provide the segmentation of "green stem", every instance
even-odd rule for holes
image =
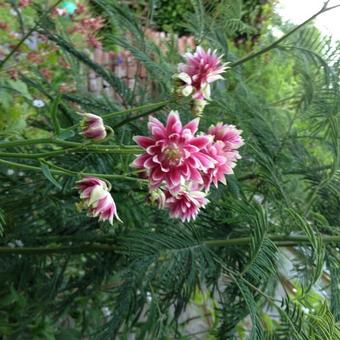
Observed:
[[[175,100],[174,98],[170,98],[172,99],[165,100],[157,103],[153,103],[135,107],[128,109],[120,111],[109,113],[102,116],[100,116],[104,119],[107,119],[118,116],[130,113],[141,111],[148,110],[148,114],[149,114],[154,111],[158,110],[169,104]],[[67,131],[78,127],[80,123],[77,123],[72,126],[65,129],[63,129]],[[140,116],[136,116],[134,117],[130,117],[128,121],[133,120],[138,118]],[[116,129],[117,126],[112,127]],[[119,126],[123,125],[124,124],[120,124]],[[145,112],[144,114],[141,115],[145,115]]]
[[[294,28],[277,40],[275,41],[271,44],[260,50],[255,52],[252,52],[246,56],[235,62],[231,64],[231,67],[235,67],[246,62],[263,54],[274,48],[280,43],[298,30],[306,24],[314,19],[319,15],[335,8],[339,7],[340,5],[336,5],[331,7],[327,7],[328,0],[321,9],[316,13],[299,25]]]
[[[0,143],[0,148],[9,148],[11,147],[22,146],[40,144],[53,144],[70,147],[78,148],[80,149],[92,151],[101,150],[101,151],[105,150],[106,152],[111,151],[114,153],[132,153],[141,151],[139,147],[135,145],[111,145],[91,143],[90,141],[86,141],[85,143],[81,143],[77,142],[67,141],[55,138],[45,138],[43,139],[33,139],[16,141]],[[60,150],[54,150],[59,152]]]
[[[94,173],[82,172],[72,171],[58,167],[58,169],[50,169],[50,172],[56,174],[61,175],[78,177],[87,176],[91,176],[108,179],[124,180],[129,181],[137,181],[144,184],[148,184],[148,181],[143,179],[121,175]],[[1,159],[0,158],[0,163],[12,168],[18,168],[31,171],[36,171],[41,172],[42,170],[40,167],[24,164],[8,161]]]
[[[76,254],[92,252],[110,252],[112,253],[118,250],[118,246],[101,244],[84,244],[86,245],[66,246],[33,247],[20,247],[16,248],[6,247],[0,247],[0,254],[24,254],[45,255],[60,254],[64,253],[71,254]],[[306,236],[278,236],[272,235],[268,237],[279,247],[295,246],[303,244],[308,245],[310,242]],[[248,244],[252,241],[250,237],[242,237],[244,238],[239,238],[219,240],[212,240],[204,241],[203,244],[209,247],[220,247],[242,245]],[[340,236],[323,236],[322,239],[324,243],[340,243]]]
[[[60,254],[64,253],[71,254],[76,254],[98,252],[113,252],[114,248],[110,245],[92,244],[93,245],[70,246],[66,246],[62,247],[58,246],[42,247],[22,247],[18,248],[4,247],[0,247],[0,255],[7,254],[21,254],[44,255]]]
[[[268,235],[269,239],[273,241],[276,245],[280,245],[284,246],[289,243],[289,245],[297,245],[305,243],[310,243],[310,242],[307,236],[296,236],[274,235]],[[209,247],[219,247],[237,245],[242,245],[250,243],[252,237],[243,237],[241,238],[228,239],[214,240],[208,240],[203,243]],[[323,242],[328,243],[336,242],[336,243],[340,242],[340,236],[322,236]]]
[[[39,144],[50,144],[54,143],[52,139],[50,138],[43,138],[39,139],[34,139],[22,140],[18,140],[10,142],[1,142],[0,144],[0,148],[6,148],[18,146],[32,145]]]
[[[25,41],[39,26],[39,22],[37,22],[22,38],[18,43],[11,51],[0,63],[0,70],[2,69],[5,64],[14,54],[21,46]],[[63,0],[59,0],[41,15],[43,17],[49,14],[55,7],[59,5]]]
[[[141,149],[137,147],[131,148],[102,148],[80,147],[73,148],[69,148],[40,153],[18,153],[0,152],[0,157],[7,158],[14,158],[35,159],[52,157],[65,154],[76,153],[81,153],[85,152],[90,153],[118,154],[133,154],[140,153]]]
[[[34,159],[51,157],[56,156],[61,154],[65,154],[69,153],[74,152],[77,150],[79,150],[78,147],[76,148],[72,148],[57,150],[48,152],[40,153],[20,153],[0,152],[0,157],[9,158],[21,158]]]
[[[111,113],[103,115],[102,118],[105,119],[113,117],[120,115],[131,113],[139,111],[152,110],[156,110],[161,108],[168,104],[172,103],[174,100],[174,98],[170,98],[172,99],[165,100],[157,103],[153,103],[140,106],[121,111]]]
[[[147,116],[155,112],[155,107],[148,110],[132,117],[127,118],[116,124],[111,127],[114,129],[116,129],[124,125],[129,123],[134,120]],[[175,101],[177,99],[175,98],[169,100],[164,102],[166,104],[162,104],[162,105],[157,107],[157,111],[158,110],[164,107],[168,104]]]

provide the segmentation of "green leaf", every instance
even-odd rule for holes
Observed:
[[[314,266],[312,276],[310,280],[309,284],[305,292],[306,293],[311,289],[314,283],[316,283],[322,273],[323,268],[325,259],[325,247],[322,241],[321,237],[318,232],[311,227],[309,223],[294,210],[291,209],[287,211],[289,212],[298,224],[299,226],[305,233],[308,238],[313,249],[312,259],[314,262]]]
[[[8,80],[8,85],[14,90],[19,93],[26,98],[30,100],[33,100],[32,96],[31,96],[25,83],[19,80],[16,81],[12,80]]]
[[[60,134],[60,126],[57,115],[58,115],[58,107],[60,100],[60,96],[58,96],[53,100],[51,108],[51,116],[54,129],[56,135],[59,136]]]
[[[70,130],[62,129],[61,127],[59,137],[61,139],[66,140],[70,138],[75,136],[75,134],[74,130]]]
[[[65,330],[61,330],[58,334],[57,333],[55,339],[58,340],[77,340],[81,338],[81,336],[80,332],[75,329],[63,329]]]
[[[55,178],[52,175],[48,166],[49,165],[43,164],[42,163],[41,168],[43,173],[47,179],[59,189],[62,189],[62,187],[59,182],[57,182]]]
[[[0,210],[0,236],[3,236],[4,232],[4,227],[6,223],[5,220],[4,216],[4,212],[1,208]]]

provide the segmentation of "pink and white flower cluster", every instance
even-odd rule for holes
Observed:
[[[135,136],[133,140],[145,151],[133,161],[133,166],[142,170],[142,175],[149,180],[150,200],[157,203],[160,209],[166,209],[172,218],[180,218],[183,222],[195,220],[198,214],[209,202],[207,196],[212,185],[218,187],[219,182],[226,184],[226,176],[232,174],[237,161],[240,157],[238,149],[244,144],[241,133],[235,126],[219,123],[211,126],[206,133],[198,133],[200,118],[195,118],[183,126],[178,111],[170,111],[165,125],[154,117],[150,117],[148,122],[149,136]],[[227,68],[227,64],[221,64],[221,57],[217,57],[216,52],[204,51],[200,46],[194,54],[189,53],[185,54],[186,64],[180,64],[178,68],[180,73],[174,76],[176,80],[175,93],[185,96],[192,96],[192,102],[193,112],[198,115],[202,113],[207,102],[210,97],[210,84],[219,79],[223,79],[221,75]],[[115,203],[105,182],[95,177],[87,177],[77,183],[83,207],[87,208],[89,216],[97,217],[101,220],[108,220],[112,225],[114,216],[120,221],[116,209]],[[106,129],[101,117],[86,112],[81,123],[82,135],[95,141],[101,140],[106,137]]]
[[[210,84],[218,80],[223,78],[221,74],[225,72],[228,67],[228,63],[222,63],[221,58],[223,56],[217,56],[216,51],[210,51],[212,50],[205,51],[202,47],[198,46],[196,49],[195,53],[186,53],[184,56],[186,63],[180,63],[178,66],[178,72],[180,73],[174,75],[174,79],[176,80],[175,93],[185,96],[192,96],[193,100],[193,111],[199,116],[208,102],[206,100],[210,99]]]
[[[77,188],[80,194],[81,201],[80,207],[88,210],[88,216],[93,217],[99,217],[99,221],[108,221],[112,226],[114,217],[121,222],[122,222],[118,216],[116,206],[114,201],[109,191],[109,189],[105,181],[102,180],[95,177],[86,177],[81,180],[77,182]]]
[[[225,176],[233,173],[236,162],[240,157],[237,149],[244,144],[240,132],[235,126],[219,123],[210,127],[207,134],[197,134],[199,122],[199,117],[193,120],[183,126],[177,111],[171,111],[165,125],[155,118],[150,116],[148,126],[150,136],[137,136],[133,139],[146,151],[138,156],[132,164],[137,168],[144,169],[149,182],[152,199],[158,201],[159,207],[168,209],[170,216],[187,221],[195,219],[200,209],[205,207],[209,201],[206,197],[212,183],[218,187],[218,182],[226,183]]]

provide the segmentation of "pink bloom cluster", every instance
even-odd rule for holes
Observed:
[[[233,168],[240,156],[237,150],[243,143],[241,132],[231,125],[218,124],[210,127],[207,134],[197,135],[199,118],[193,120],[183,126],[177,111],[171,111],[167,119],[166,126],[157,119],[150,116],[148,126],[150,136],[137,136],[133,139],[146,151],[138,156],[132,164],[137,168],[144,169],[149,182],[153,200],[158,201],[159,206],[169,210],[170,216],[180,218],[184,221],[195,219],[200,209],[204,207],[209,202],[206,197],[212,183],[217,187],[219,181],[225,184],[225,176],[233,173]]]
[[[210,51],[212,50],[205,51],[202,47],[198,46],[195,53],[186,53],[184,56],[186,63],[180,63],[178,66],[178,72],[180,73],[174,75],[176,82],[175,92],[184,96],[192,96],[193,100],[193,106],[195,113],[200,114],[207,103],[206,100],[210,98],[210,84],[219,79],[223,79],[224,78],[220,75],[225,72],[228,67],[228,63],[221,63],[221,56],[217,56],[216,51]]]
[[[103,221],[108,220],[111,225],[113,224],[113,218],[115,217],[121,222],[122,222],[118,216],[115,203],[110,193],[107,185],[104,181],[99,179],[95,177],[85,177],[85,178],[77,182],[77,188],[80,194],[80,198],[82,199],[81,207],[88,209],[88,215],[92,217],[99,217],[99,221]]]

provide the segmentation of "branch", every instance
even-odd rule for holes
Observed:
[[[278,246],[296,245],[305,244],[311,243],[307,236],[297,236],[275,235],[269,235],[268,238],[272,241]],[[241,238],[228,239],[216,240],[212,240],[204,241],[204,244],[210,247],[219,247],[235,245],[242,245],[250,243],[252,238],[250,237],[243,237]],[[340,236],[322,236],[322,241],[325,243],[333,243],[331,242],[340,243]]]
[[[26,153],[4,152],[0,152],[0,157],[7,158],[15,158],[34,159],[54,157],[59,155],[63,155],[73,153],[93,153],[116,154],[136,154],[141,152],[141,149],[137,147],[131,148],[118,148],[120,147],[112,148],[94,148],[83,146],[78,147],[69,148],[39,153]]]
[[[139,114],[125,119],[118,123],[112,126],[113,130],[114,129],[118,128],[134,120],[147,116],[151,114],[155,111],[155,107],[154,109],[150,109],[145,112]],[[157,107],[157,111],[158,110],[164,107],[168,104],[172,102],[175,102],[177,98],[175,96],[175,98],[165,101],[159,106]]]
[[[104,174],[100,173],[90,173],[79,171],[81,172],[73,171],[69,170],[58,167],[58,169],[50,169],[50,172],[56,174],[60,175],[77,177],[86,176],[91,176],[108,179],[114,179],[131,181],[135,181],[139,182],[143,184],[148,184],[147,180],[135,177],[131,177],[123,175]],[[0,159],[0,163],[8,166],[12,168],[18,168],[30,171],[35,171],[42,172],[42,169],[40,167],[24,164],[8,161]]]
[[[70,246],[60,247],[56,246],[50,247],[22,247],[18,248],[4,247],[0,247],[0,256],[6,254],[21,254],[42,255],[65,254],[77,254],[99,252],[113,252],[114,250],[112,246],[109,245],[93,244],[92,245]]]
[[[266,47],[256,52],[252,52],[246,56],[235,62],[230,65],[231,67],[235,67],[262,54],[263,54],[274,48],[280,43],[298,30],[306,24],[314,19],[319,15],[340,6],[340,4],[330,7],[327,8],[327,3],[329,2],[326,2],[322,8],[316,13],[299,25],[294,28],[277,40],[272,43]]]
[[[60,254],[76,254],[98,252],[104,252],[113,253],[120,248],[114,245],[96,244],[85,244],[87,245],[67,246],[34,247],[20,247],[16,248],[6,247],[0,247],[0,255],[15,254],[49,255]],[[274,242],[276,246],[280,247],[304,245],[309,245],[310,242],[307,236],[278,236],[272,235],[268,237]],[[249,244],[251,241],[251,237],[242,237],[244,238],[239,238],[219,240],[212,240],[204,241],[203,244],[209,247],[219,247],[245,245]],[[340,236],[322,236],[322,241],[326,243],[340,243]]]

